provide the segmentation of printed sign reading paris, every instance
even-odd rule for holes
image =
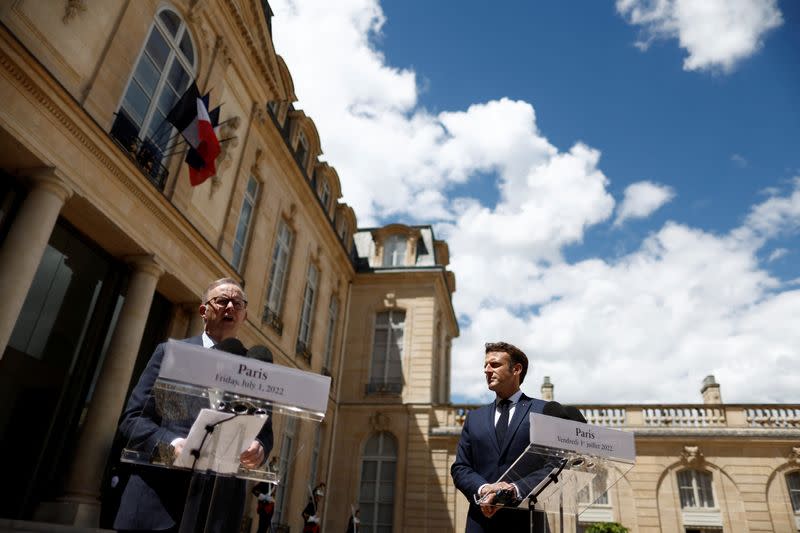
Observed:
[[[583,454],[623,461],[633,463],[635,459],[634,435],[630,432],[602,427],[554,417],[536,413],[531,413],[530,418],[530,440],[532,444],[568,450]]]
[[[319,413],[326,413],[330,385],[330,377],[260,361],[181,342],[169,340],[166,345],[165,354],[158,377],[197,386],[219,389]]]

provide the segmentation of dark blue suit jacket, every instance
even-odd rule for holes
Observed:
[[[185,508],[190,511],[186,515],[195,521],[198,512],[209,513],[209,531],[228,531],[235,523],[236,531],[244,509],[245,493],[245,484],[243,480],[191,473],[186,471],[144,466],[135,466],[123,493],[114,525],[114,529],[131,530],[164,530],[181,523]],[[208,399],[198,399],[195,405],[189,405],[183,418],[164,421],[156,410],[152,393],[164,355],[164,343],[157,346],[131,395],[122,416],[119,431],[128,447],[155,453],[176,438],[186,436],[200,409],[208,406]],[[269,418],[257,437],[268,457],[273,445],[272,422]],[[224,490],[224,506],[216,506],[208,499],[215,486],[217,491]],[[202,336],[195,336],[182,341],[202,346]],[[211,522],[222,524],[216,527]]]
[[[466,526],[467,533],[511,532],[529,530],[529,514],[525,511],[509,509],[501,509],[491,518],[485,517],[474,502],[474,497],[481,485],[496,482],[508,469],[527,447],[530,441],[529,413],[542,413],[545,402],[541,400],[530,398],[523,394],[515,408],[504,443],[498,443],[495,431],[495,402],[468,412],[463,427],[457,450],[456,460],[451,467],[451,475],[456,486],[468,499],[470,503]],[[551,470],[542,459],[533,458],[525,465],[530,471],[526,485],[532,487]],[[521,487],[521,491],[525,492],[528,487]],[[541,523],[541,516],[536,520]]]

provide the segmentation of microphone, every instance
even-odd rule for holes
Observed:
[[[224,340],[214,345],[212,348],[217,350],[222,351],[236,355],[243,356],[247,354],[247,350],[239,339],[231,337]]]
[[[586,419],[580,411],[580,410],[573,406],[562,406],[568,419],[574,421],[583,423],[587,423]]]
[[[555,401],[550,401],[545,404],[542,413],[545,415],[565,419],[570,419],[564,407],[559,402]]]
[[[260,345],[255,345],[250,348],[246,353],[246,357],[253,358],[257,359],[264,362],[273,363],[273,355],[271,351],[266,346]]]

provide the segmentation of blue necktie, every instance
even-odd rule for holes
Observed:
[[[500,412],[500,416],[496,424],[495,428],[497,440],[502,448],[508,428],[509,418],[509,410],[511,403],[507,398],[498,402],[498,408]]]

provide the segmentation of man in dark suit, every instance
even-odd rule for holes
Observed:
[[[451,475],[457,488],[466,496],[470,503],[466,524],[466,533],[520,532],[529,531],[530,518],[528,513],[521,510],[501,508],[493,505],[498,494],[511,494],[513,500],[521,501],[530,489],[550,471],[545,462],[534,457],[527,461],[523,480],[514,484],[498,481],[529,444],[529,413],[542,413],[545,402],[525,396],[520,389],[528,368],[528,357],[518,348],[506,342],[486,343],[484,369],[488,388],[496,394],[495,402],[468,412],[464,422],[455,460],[451,468]],[[536,531],[544,531],[543,516],[538,512],[534,519]]]
[[[244,509],[245,485],[243,480],[216,477],[184,471],[145,466],[136,466],[125,488],[114,524],[116,530],[128,532],[165,531],[172,532],[192,530],[194,524],[206,531],[223,533],[238,531]],[[207,399],[199,399],[186,406],[186,415],[183,420],[171,420],[167,423],[156,410],[153,395],[153,387],[158,376],[164,353],[164,343],[156,348],[130,397],[122,416],[119,431],[124,441],[135,447],[155,454],[167,449],[176,456],[182,453],[186,435],[197,413],[202,407],[209,407]],[[211,348],[227,339],[235,338],[246,317],[247,300],[240,284],[232,278],[224,278],[211,283],[204,293],[199,310],[205,325],[202,335],[185,339],[185,342]],[[254,469],[263,463],[273,444],[272,424],[269,419],[254,441],[240,456],[241,465]],[[186,507],[186,522],[180,528]]]

